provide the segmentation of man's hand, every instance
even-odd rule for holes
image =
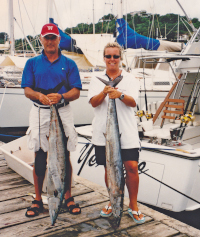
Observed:
[[[50,105],[59,103],[62,97],[61,94],[55,93],[50,93],[52,94],[48,94],[47,97],[49,99],[50,103]]]
[[[41,103],[45,105],[51,105],[51,100],[48,98],[49,97],[41,93],[39,94],[39,98],[38,98]]]

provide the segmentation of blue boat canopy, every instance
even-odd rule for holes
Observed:
[[[119,34],[117,38],[117,42],[122,46],[125,48],[131,48],[135,49],[139,48],[143,48],[147,50],[157,50],[160,45],[160,41],[156,39],[150,38],[147,37],[139,34],[137,32],[130,28],[129,24],[122,18],[116,20],[119,25],[118,30]]]

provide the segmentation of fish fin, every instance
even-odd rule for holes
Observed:
[[[104,133],[103,134],[105,137],[106,139],[106,135],[108,134]]]
[[[111,81],[107,81],[99,77],[95,77],[98,79],[106,85],[111,85]]]
[[[119,76],[111,82],[113,82],[113,85],[111,86],[115,87],[123,78],[123,76],[119,75],[121,76]]]

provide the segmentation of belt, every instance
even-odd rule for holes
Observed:
[[[35,106],[41,109],[50,109],[50,106],[39,105],[35,103],[34,102],[34,106]],[[70,103],[68,101],[67,103],[57,104],[56,105],[56,106],[58,109],[67,105],[68,104]]]

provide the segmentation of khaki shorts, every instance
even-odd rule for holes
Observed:
[[[30,112],[29,119],[29,127],[26,133],[28,137],[27,140],[28,147],[30,150],[34,150],[34,152],[38,151],[41,147],[44,152],[47,152],[49,148],[48,137],[49,137],[50,119],[50,109],[46,109],[37,107],[33,105]],[[78,138],[74,125],[73,118],[73,114],[70,106],[69,104],[65,106],[58,109],[59,114],[62,122],[66,137],[68,138],[67,149],[69,151],[75,151],[78,139]],[[40,125],[40,130],[39,127],[39,123]]]

